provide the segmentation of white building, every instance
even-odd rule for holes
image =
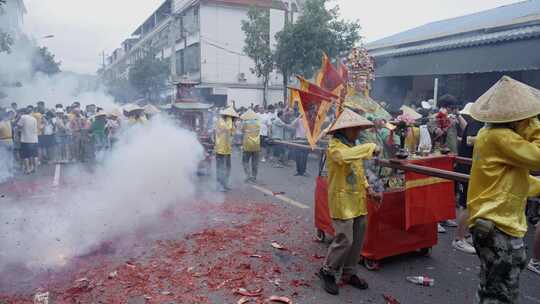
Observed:
[[[139,40],[129,48],[124,47],[115,53],[122,55],[111,56],[109,67],[120,66],[120,74],[127,75],[125,71],[133,59],[135,54],[150,44],[159,50],[156,55],[171,59],[171,82],[176,83],[197,83],[198,96],[203,100],[220,105],[231,104],[234,100],[237,107],[253,104],[261,104],[263,99],[263,81],[250,72],[255,63],[243,52],[245,35],[241,28],[242,20],[247,20],[247,12],[252,5],[270,10],[270,26],[271,46],[275,48],[275,34],[283,29],[287,12],[296,12],[296,1],[264,0],[167,0],[133,34]],[[268,98],[269,103],[276,103],[283,100],[282,76],[275,70],[271,75],[269,83]],[[174,43],[174,54],[171,50]]]

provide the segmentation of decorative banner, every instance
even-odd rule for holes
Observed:
[[[291,99],[298,102],[298,106],[302,119],[306,133],[306,138],[311,147],[315,148],[317,140],[320,134],[322,124],[326,116],[327,111],[331,106],[331,102],[328,101],[326,97],[310,92],[294,88],[291,88]]]
[[[297,76],[297,78],[300,82],[300,88],[301,90],[310,92],[324,97],[328,99],[329,101],[333,99],[339,99],[339,96],[307,80],[301,76]]]
[[[334,94],[339,96],[341,88],[344,84],[344,81],[341,76],[331,63],[326,53],[323,53],[322,64],[321,68],[316,78],[316,84],[324,89],[328,90]]]

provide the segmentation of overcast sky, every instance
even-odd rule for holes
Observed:
[[[48,46],[62,62],[62,69],[82,73],[95,73],[101,61],[100,54],[103,51],[110,54],[119,44],[165,0],[25,0],[28,11],[25,21],[27,31],[36,38],[48,35],[56,35],[51,39],[39,40],[40,44]],[[414,27],[433,21],[454,17],[512,3],[519,2],[519,0],[336,0],[332,2],[340,6],[343,17],[347,19],[358,19],[362,26],[362,34],[368,42]]]

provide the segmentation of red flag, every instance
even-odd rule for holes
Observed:
[[[325,89],[331,92],[336,93],[335,89],[337,89],[344,84],[344,82],[341,76],[331,63],[327,55],[323,53],[322,65],[320,70],[316,78],[316,84]]]
[[[330,101],[333,99],[338,99],[339,97],[331,92],[313,83],[312,83],[301,76],[297,76],[300,82],[300,86],[302,90],[317,94],[326,98]]]
[[[315,147],[316,143],[321,131],[320,130],[330,103],[328,102],[326,97],[310,92],[298,89],[291,88],[294,99],[298,101],[298,108],[302,116],[307,139],[311,147]]]

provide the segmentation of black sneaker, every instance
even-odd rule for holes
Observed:
[[[339,289],[336,283],[336,280],[334,275],[329,274],[321,268],[318,275],[320,277],[325,291],[332,295],[338,295],[339,293]]]
[[[345,283],[359,289],[363,290],[368,289],[369,286],[367,282],[356,275],[351,275],[348,280],[345,281]]]

